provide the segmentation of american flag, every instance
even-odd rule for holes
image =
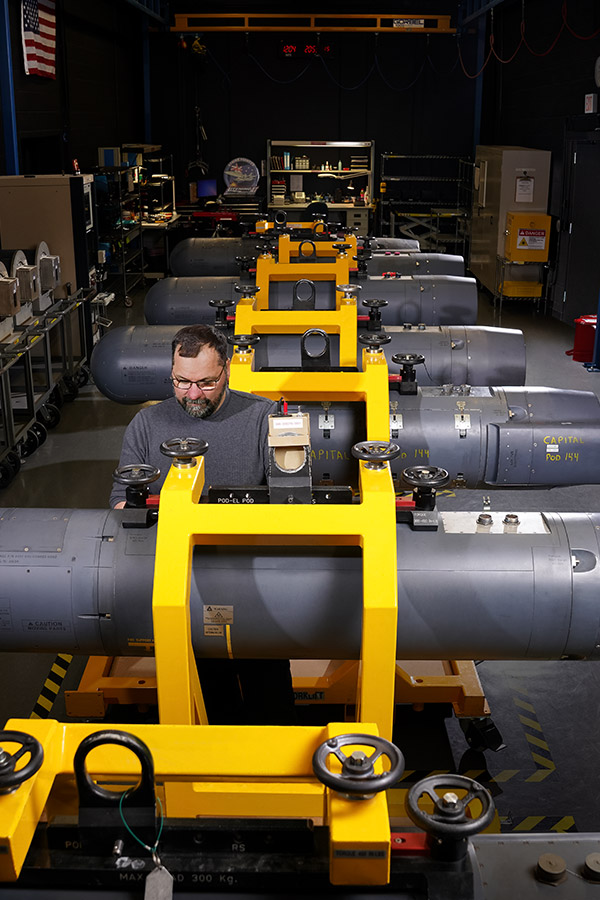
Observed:
[[[56,75],[55,60],[56,38],[56,27],[55,0],[22,0],[22,34],[25,71],[28,75],[32,74],[55,79]]]

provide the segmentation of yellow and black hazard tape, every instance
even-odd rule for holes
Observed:
[[[50,714],[57,696],[59,692],[73,657],[68,654],[58,654],[55,659],[34,706],[29,718],[47,718]]]
[[[518,716],[523,727],[533,761],[536,766],[536,771],[524,780],[528,782],[541,782],[556,770],[556,766],[533,705],[530,701],[528,692],[522,688],[515,688],[519,695],[512,698],[519,711]]]
[[[553,833],[578,832],[575,821],[572,816],[528,816],[522,818],[518,816],[500,816],[501,831],[504,833],[511,832],[544,833],[555,832]]]

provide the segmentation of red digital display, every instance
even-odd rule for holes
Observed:
[[[308,40],[295,42],[289,41],[281,41],[280,48],[281,54],[286,58],[311,57],[329,57],[333,55],[333,48],[330,42],[321,44]]]

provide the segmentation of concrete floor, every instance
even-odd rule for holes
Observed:
[[[505,830],[600,830],[600,786],[598,780],[600,669],[595,663],[561,662],[514,663],[482,662],[478,669],[494,718],[508,747],[499,753],[469,753],[457,720],[448,718],[441,730],[426,733],[427,746],[411,750],[410,766],[417,770],[453,768],[475,775],[492,786]],[[18,477],[0,494],[1,507],[105,508],[108,503],[112,471],[118,458],[124,428],[138,407],[120,406],[102,397],[93,385],[87,385],[75,401],[63,407],[61,421],[42,447],[26,461]],[[502,326],[523,329],[527,343],[527,384],[594,391],[600,397],[600,374],[591,374],[564,354],[573,344],[574,329],[536,312],[531,304],[504,303]],[[440,509],[480,509],[483,494],[491,496],[492,510],[600,511],[600,484],[570,488],[449,492],[440,497]],[[10,717],[29,718],[55,656],[0,654],[0,722]],[[115,307],[108,312],[115,324],[143,323],[142,295],[136,296],[133,308]],[[62,688],[76,687],[86,659],[73,659]],[[496,324],[494,309],[486,296],[480,298],[479,325]],[[60,719],[65,715],[62,689],[51,712]],[[531,754],[538,751],[550,761],[543,765]],[[418,731],[418,715],[411,720]]]

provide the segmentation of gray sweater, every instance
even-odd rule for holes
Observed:
[[[142,463],[153,465],[160,470],[160,478],[150,485],[150,492],[159,494],[172,460],[160,453],[160,444],[167,439],[192,437],[208,441],[209,446],[205,458],[205,494],[210,485],[226,485],[239,486],[265,484],[268,467],[268,415],[275,411],[275,403],[265,398],[228,389],[223,405],[207,419],[197,419],[187,414],[174,397],[138,411],[128,426],[124,436],[119,465]],[[110,498],[110,507],[126,498],[125,486],[114,482]]]

